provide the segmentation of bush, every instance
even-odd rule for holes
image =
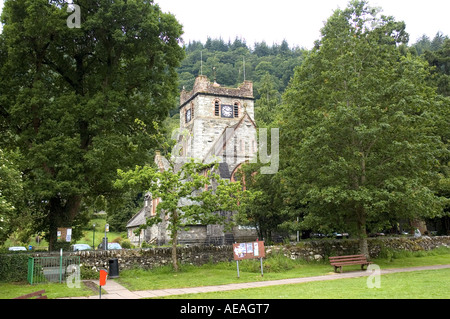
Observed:
[[[297,260],[293,260],[285,256],[281,253],[274,253],[269,256],[263,260],[263,266],[264,272],[269,272],[276,273],[286,271],[292,269],[303,261]],[[261,265],[259,259],[252,260],[243,260],[239,262],[239,266],[242,271],[253,272],[257,273],[261,271]]]
[[[0,254],[0,282],[14,282],[25,281],[27,280],[28,266],[28,257],[29,257],[27,253],[17,253],[13,254]]]
[[[126,240],[123,240],[121,244],[122,248],[128,249],[132,248],[131,242],[129,240],[125,239]]]

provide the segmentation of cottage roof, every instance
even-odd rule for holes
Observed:
[[[144,207],[129,220],[126,227],[128,228],[132,228],[140,226],[146,223],[145,212],[145,207]]]

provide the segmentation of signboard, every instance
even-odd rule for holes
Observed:
[[[61,242],[69,242],[71,241],[72,229],[70,228],[57,228],[57,241]]]
[[[233,244],[233,252],[234,260],[238,261],[241,260],[248,259],[263,258],[265,257],[265,253],[264,242],[262,241],[254,241],[256,242],[242,243],[237,243]]]

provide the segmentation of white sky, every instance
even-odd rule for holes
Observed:
[[[212,38],[217,38],[221,37],[224,41],[233,40],[237,37],[246,41],[247,45],[253,46],[255,42],[265,41],[269,45],[276,43],[280,44],[285,38],[291,47],[296,46],[304,47],[309,49],[313,46],[313,42],[319,38],[321,29],[324,23],[336,8],[345,8],[350,0],[279,0],[275,1],[261,0],[154,0],[159,4],[163,11],[172,13],[184,27],[183,40],[187,43],[194,40],[205,42],[208,36]],[[410,43],[414,43],[423,33],[432,38],[439,30],[446,35],[450,35],[450,21],[448,17],[450,10],[450,0],[369,0],[369,4],[373,6],[381,6],[384,14],[394,16],[396,20],[406,22],[406,29],[410,36]],[[0,8],[2,8],[4,0],[0,0]]]

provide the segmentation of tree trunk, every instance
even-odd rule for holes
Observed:
[[[174,213],[173,211],[172,221],[173,223],[172,228],[173,226],[172,233],[172,262],[175,273],[179,271],[179,269],[177,257],[177,239],[178,233],[177,229],[178,219],[178,213],[176,210]]]
[[[367,239],[366,224],[366,219],[364,207],[360,204],[357,209],[357,231],[358,235],[359,245],[360,254],[366,255],[366,259],[367,258],[371,257],[369,255]]]
[[[54,250],[57,239],[57,228],[61,227],[65,227],[70,228],[76,216],[79,211],[81,203],[81,196],[76,195],[72,196],[63,204],[64,201],[58,197],[54,197],[50,199],[50,204],[48,218],[49,223],[47,239],[49,243],[49,251]]]
[[[173,267],[175,272],[178,272],[179,268],[178,266],[177,255],[177,231],[175,231],[175,233],[172,239],[172,261]]]

